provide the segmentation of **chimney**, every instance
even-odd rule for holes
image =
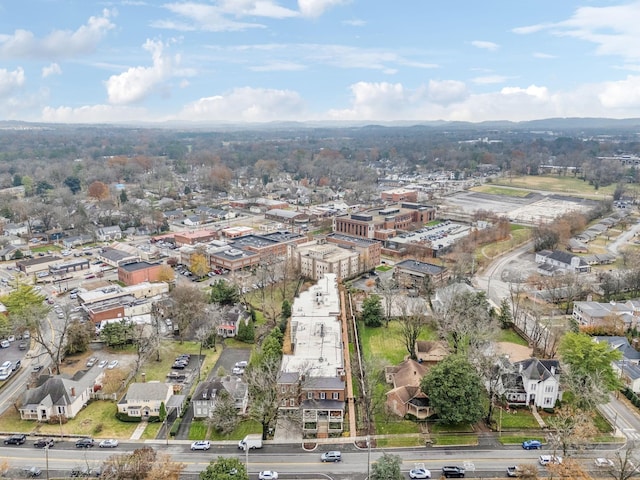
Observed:
[[[71,396],[74,397],[76,396],[76,392],[75,387],[71,387]]]
[[[143,372],[141,373],[142,383],[146,383],[146,374],[147,373]]]

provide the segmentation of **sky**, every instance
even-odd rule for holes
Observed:
[[[564,117],[640,118],[640,0],[298,0],[113,0],[0,0],[0,120],[66,123],[191,122],[220,123],[295,121],[386,122],[524,120]]]

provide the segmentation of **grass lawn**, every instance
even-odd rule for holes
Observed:
[[[435,435],[431,437],[434,445],[441,446],[468,445],[477,445],[478,441],[477,435],[471,434],[446,434],[442,435]]]
[[[141,439],[145,440],[150,439],[150,440],[156,438],[159,431],[162,426],[162,422],[155,422],[153,423],[149,423],[146,428],[142,435]]]
[[[476,252],[477,258],[487,257],[491,259],[529,240],[531,233],[531,228],[518,228],[511,230],[511,238],[501,241],[492,243],[479,247]]]
[[[515,197],[523,197],[527,196],[530,192],[525,190],[495,186],[490,184],[486,184],[481,186],[470,188],[471,191],[489,194],[495,195],[499,195]]]
[[[583,196],[594,198],[602,198],[603,195],[607,196],[611,196],[615,189],[615,185],[609,185],[596,190],[593,186],[579,178],[567,176],[540,176],[533,175],[509,178],[500,178],[492,180],[492,185],[499,185],[552,192]]]
[[[74,419],[70,419],[67,424],[62,425],[62,431],[65,435],[69,434],[93,436],[105,438],[117,438],[122,439],[129,438],[139,423],[127,422],[121,422],[114,417],[117,410],[116,404],[111,401],[107,401],[95,400],[90,402]],[[54,435],[59,435],[61,430],[60,424],[42,424],[39,430],[40,433]]]
[[[509,429],[535,429],[540,427],[538,423],[529,410],[523,409],[513,409],[507,414],[505,410],[500,417],[500,409],[495,409],[493,415],[494,421],[499,422],[501,416],[501,426],[502,430]]]
[[[209,429],[207,423],[202,420],[194,420],[191,424],[189,435],[189,440],[198,440],[207,439],[212,441],[231,440],[241,440],[248,434],[262,433],[262,428],[260,424],[252,420],[247,420],[241,421],[234,431],[226,435],[218,434],[213,428]],[[207,430],[209,430],[209,436],[206,438]]]
[[[519,335],[512,329],[501,329],[499,336],[497,340],[499,342],[508,342],[524,346],[528,346],[528,342]]]
[[[393,267],[386,265],[381,265],[377,267],[376,268],[377,271],[385,272],[391,270]]]
[[[424,446],[424,439],[419,435],[414,436],[402,436],[390,438],[384,438],[376,439],[376,448],[390,448],[413,447],[420,447]]]
[[[189,440],[201,440],[206,438],[206,434],[208,427],[204,421],[200,420],[193,420],[190,426],[189,433]]]
[[[449,433],[468,433],[473,432],[473,426],[469,424],[446,425],[438,423],[429,424],[429,431],[434,434]]]
[[[385,414],[377,414],[375,417],[376,435],[383,435],[414,434],[420,433],[420,429],[418,423],[412,421],[401,419],[395,419]]]
[[[0,417],[0,425],[2,425],[2,430],[8,432],[25,433],[29,433],[35,430],[39,424],[34,421],[25,421],[21,420],[19,412],[12,408],[8,408]]]
[[[375,328],[366,327],[362,322],[358,322],[358,326],[364,357],[370,356],[374,358],[379,359],[386,364],[397,364],[403,361],[405,357],[408,353],[403,343],[400,326],[400,323],[396,321],[391,321],[388,327],[383,326]],[[436,338],[433,330],[425,328],[419,338],[421,340],[433,340]]]

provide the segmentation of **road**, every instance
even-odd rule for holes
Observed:
[[[352,445],[342,447],[342,462],[329,464],[320,462],[320,452],[305,452],[297,445],[267,445],[260,451],[251,451],[248,456],[249,472],[252,479],[261,470],[275,470],[284,478],[297,478],[301,474],[319,478],[326,474],[335,477],[362,479],[366,476],[368,460],[373,463],[382,456],[382,450],[374,449],[369,453],[366,449],[358,449]],[[435,479],[443,465],[467,465],[469,478],[504,476],[507,466],[537,463],[538,455],[553,453],[545,449],[526,451],[517,446],[496,449],[428,448],[404,449],[383,451],[400,456],[403,462],[402,469],[405,473],[417,463],[422,463],[431,470]],[[88,466],[94,469],[112,455],[131,451],[141,445],[132,443],[121,444],[117,449],[75,449],[73,442],[58,444],[49,451],[48,464],[51,471],[68,471],[75,467]],[[220,456],[237,458],[245,464],[247,457],[234,446],[224,445],[215,445],[207,452],[189,450],[189,443],[167,445],[156,443],[151,444],[160,453],[168,453],[175,460],[185,463],[185,474],[194,474],[205,469],[210,461]],[[46,466],[45,450],[31,448],[31,441],[23,446],[0,447],[0,461],[7,459],[13,469],[35,466],[45,470]],[[590,470],[594,469],[593,458],[611,456],[613,450],[593,450],[573,457]]]

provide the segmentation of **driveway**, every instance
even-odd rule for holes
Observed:
[[[224,348],[221,354],[206,380],[211,381],[217,377],[220,370],[223,369],[226,374],[230,374],[236,362],[243,361],[249,361],[251,349],[229,348]],[[175,436],[176,440],[188,440],[190,427],[193,420],[193,408],[190,404],[181,420],[181,424]],[[163,436],[157,438],[165,438]]]

